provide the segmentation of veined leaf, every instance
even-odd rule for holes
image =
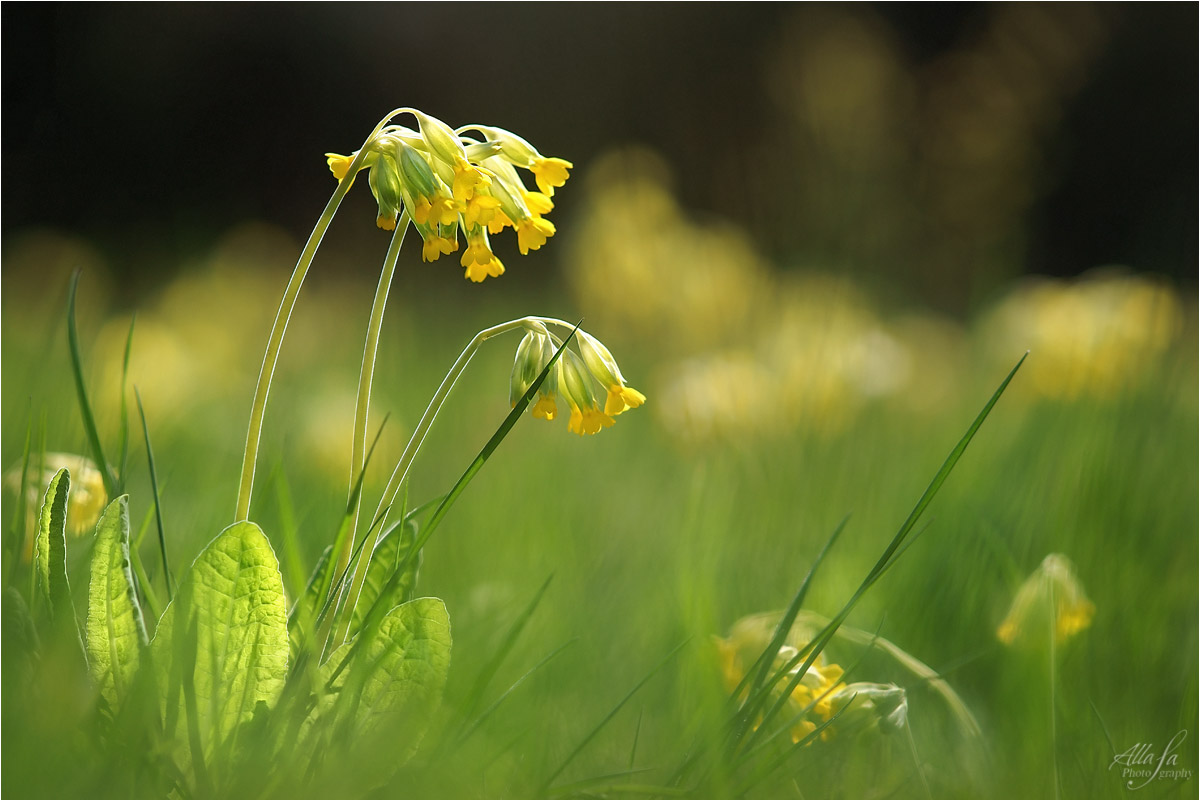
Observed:
[[[151,650],[169,723],[178,720],[181,712],[188,715],[186,694],[175,683],[182,680],[183,689],[194,688],[194,718],[186,726],[198,732],[206,763],[217,750],[232,753],[239,725],[252,721],[257,704],[272,706],[285,685],[289,651],[283,583],[276,556],[259,526],[244,520],[225,529],[196,559],[160,620]]]
[[[130,561],[128,495],[123,495],[110,503],[98,523],[91,567],[86,632],[86,646],[90,671],[110,709],[114,714],[124,701],[139,666],[142,648],[148,640],[141,611],[136,599]]]
[[[372,554],[358,600],[351,619],[350,632],[352,637],[360,631],[372,606],[378,598],[385,609],[390,609],[411,600],[421,561],[421,554],[417,553],[410,559],[404,559],[413,545],[416,537],[416,523],[410,516],[391,528],[378,542]],[[388,582],[394,572],[402,567],[403,572],[395,582]],[[385,592],[387,597],[380,598],[380,594]]]
[[[70,592],[66,570],[66,549],[65,528],[67,504],[70,491],[70,478],[68,469],[62,467],[53,478],[47,488],[40,514],[38,534],[35,545],[35,574],[38,594],[47,604],[52,616],[57,617],[73,613],[71,607]]]
[[[358,646],[355,640],[338,648],[321,668],[321,681],[327,693],[318,708],[322,718],[331,714],[336,720],[320,720],[321,726],[345,725],[352,736],[370,735],[386,728],[389,734],[403,735],[400,751],[405,757],[415,749],[441,699],[450,664],[451,636],[448,614],[442,599],[422,598],[393,608],[383,618],[371,640]],[[368,628],[361,636],[371,636]],[[341,666],[348,657],[350,665]]]

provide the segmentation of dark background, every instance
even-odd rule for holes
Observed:
[[[819,33],[822,18],[848,14],[885,35],[911,75],[945,74],[948,56],[987,36],[990,23],[1007,7],[981,4],[891,4],[831,7],[766,4],[71,4],[7,4],[3,10],[3,234],[48,225],[96,242],[121,277],[152,283],[169,278],[189,253],[206,247],[239,219],[265,219],[303,237],[331,187],[320,154],[353,151],[384,110],[414,105],[458,125],[471,120],[513,128],[549,154],[571,158],[579,171],[614,144],[641,143],[659,150],[673,167],[684,204],[699,213],[718,214],[748,228],[766,253],[783,266],[818,235],[775,214],[788,200],[756,189],[773,170],[772,147],[788,148],[789,124],[763,82],[772,60],[789,53],[788,35]],[[1185,288],[1194,285],[1197,259],[1197,5],[1147,3],[1087,8],[1103,29],[1074,81],[1053,98],[1053,124],[1037,129],[1036,182],[1015,216],[1022,233],[1004,271],[1069,275],[1112,262],[1167,275]],[[811,147],[789,180],[803,184],[823,155]],[[899,259],[893,270],[920,273],[923,247],[914,243],[912,259]],[[968,289],[933,294],[933,303],[962,308]],[[573,199],[563,192],[557,219],[570,219]],[[945,285],[944,270],[924,277],[928,286]],[[969,251],[955,251],[954,261],[977,262]],[[1041,58],[1050,62],[1059,48],[1051,42]]]

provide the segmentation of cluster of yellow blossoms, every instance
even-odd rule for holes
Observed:
[[[378,205],[377,226],[394,231],[399,214],[406,209],[423,240],[423,259],[428,263],[459,249],[458,233],[461,227],[467,242],[460,260],[466,277],[475,282],[504,273],[504,266],[491,250],[489,236],[501,233],[506,226],[515,229],[521,254],[540,248],[555,231],[555,225],[543,217],[552,210],[554,189],[566,183],[572,163],[559,158],[544,157],[524,139],[501,128],[473,124],[454,130],[439,120],[414,109],[403,109],[417,119],[418,131],[399,125],[384,126],[366,147],[364,156],[326,153],[331,172],[340,180],[345,180],[356,161],[358,170],[369,169],[369,185]],[[530,170],[540,191],[528,191],[516,168]],[[466,136],[467,131],[483,138]]]
[[[894,733],[907,725],[907,696],[905,690],[897,685],[871,682],[842,682],[844,671],[839,665],[826,661],[824,654],[819,654],[798,682],[788,698],[786,718],[794,719],[790,732],[793,743],[799,743],[838,715],[836,724],[822,729],[820,739],[828,742],[839,731],[876,731],[886,734]],[[722,677],[729,692],[733,692],[746,676],[747,665],[754,664],[773,631],[762,614],[739,620],[728,638],[715,638]],[[796,641],[796,645],[786,644],[780,647],[772,669],[777,670],[797,657],[800,648],[808,647],[807,641]],[[783,686],[794,680],[804,660],[800,660],[779,683]]]
[[[579,435],[593,434],[614,424],[613,418],[627,410],[642,405],[646,396],[628,385],[610,351],[600,342],[582,330],[577,330],[576,338],[580,354],[566,348],[538,390],[538,400],[530,407],[533,416],[550,421],[557,417],[557,395],[561,392],[571,411],[567,429]],[[510,385],[510,400],[513,407],[526,392],[562,345],[562,340],[550,333],[540,321],[533,321],[517,349]],[[594,391],[593,378],[608,391],[602,410]]]

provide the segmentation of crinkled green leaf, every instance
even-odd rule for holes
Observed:
[[[194,719],[186,721],[187,731],[196,730],[207,762],[216,753],[233,754],[238,726],[251,720],[259,703],[271,708],[284,686],[288,664],[288,639],[284,590],[278,562],[269,541],[258,526],[245,520],[228,527],[209,544],[192,565],[162,617],[150,650],[166,708],[169,735],[173,724],[183,719],[193,699],[187,697],[194,691]]]
[[[70,478],[68,469],[61,468],[47,487],[40,513],[38,534],[35,545],[35,566],[36,584],[39,597],[46,602],[52,615],[56,617],[71,613],[70,591],[66,571],[66,548],[65,529],[67,504],[70,490]]]
[[[124,495],[111,502],[98,522],[91,566],[86,632],[86,646],[90,671],[110,709],[115,712],[126,697],[140,663],[142,647],[146,644],[147,636],[141,611],[136,598],[130,562],[128,496]]]
[[[355,641],[336,649],[321,669],[321,682],[328,693],[319,707],[322,717],[332,715],[335,720],[321,719],[321,725],[334,726],[352,736],[369,735],[385,728],[396,734],[402,729],[405,742],[399,744],[402,753],[416,747],[441,699],[450,664],[451,636],[447,610],[441,598],[421,598],[396,607],[385,615],[371,640],[355,648]]]
[[[389,584],[390,579],[412,547],[416,536],[416,523],[410,517],[389,530],[375,547],[370,560],[359,597],[352,616],[350,630],[351,637],[360,631],[372,606],[378,598],[384,609],[390,609],[411,600],[421,561],[420,553],[408,560],[396,582]],[[386,590],[387,595],[380,600],[380,594]]]

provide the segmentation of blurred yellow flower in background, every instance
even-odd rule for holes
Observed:
[[[769,272],[746,235],[732,225],[710,221],[700,224],[689,219],[673,195],[666,165],[657,155],[647,149],[632,149],[603,156],[589,171],[583,224],[578,227],[568,266],[571,285],[595,328],[628,332],[631,338],[653,339],[665,355],[686,356],[729,344],[753,326],[770,291]]]
[[[822,730],[820,739],[827,742],[841,732],[877,731],[891,734],[907,725],[908,704],[906,691],[897,685],[872,682],[843,683],[844,671],[841,666],[828,661],[821,652],[790,693],[782,721],[804,716],[792,725],[790,733],[793,743],[797,743],[837,716],[836,722]],[[727,692],[735,692],[770,640],[777,615],[760,615],[747,616],[735,624],[728,638],[715,638],[718,662]],[[780,649],[771,669],[775,672],[794,660],[810,641],[804,638],[816,633],[809,630],[806,612],[800,614],[799,622]],[[798,661],[780,681],[781,688],[794,680],[805,659]]]
[[[1031,279],[1020,285],[995,307],[979,329],[989,348],[999,354],[1027,348],[1031,351],[1026,377],[1015,388],[1042,397],[1072,400],[1082,397],[1112,397],[1146,379],[1176,341],[1183,327],[1183,312],[1180,300],[1171,289],[1150,277],[1127,274],[1117,269],[1097,271],[1074,281]]]
[[[102,474],[92,460],[76,454],[53,452],[42,454],[30,454],[29,471],[24,489],[27,506],[25,538],[22,557],[27,561],[31,558],[38,517],[37,510],[40,506],[46,487],[60,469],[66,468],[70,475],[70,488],[66,517],[66,531],[70,536],[79,537],[92,533],[98,520],[108,501]],[[16,464],[6,471],[3,478],[5,489],[15,494],[21,493],[22,464]]]
[[[1048,633],[1052,630],[1055,642],[1062,642],[1090,626],[1096,607],[1087,597],[1070,560],[1064,554],[1049,554],[1020,587],[1006,617],[997,630],[997,637],[1007,645],[1044,642]]]

